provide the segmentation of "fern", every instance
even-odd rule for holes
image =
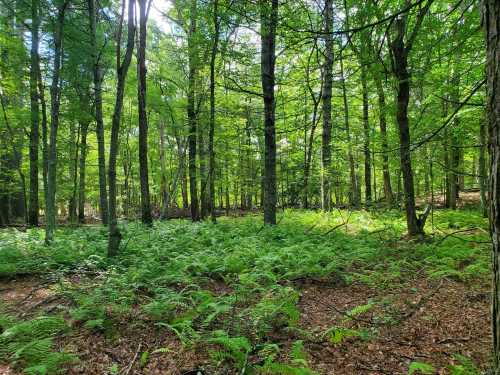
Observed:
[[[2,328],[7,327],[0,336],[0,354],[3,359],[8,360],[14,365],[19,367],[24,368],[25,373],[41,375],[58,373],[66,363],[72,362],[77,360],[76,356],[72,354],[64,352],[55,352],[53,349],[53,338],[58,335],[67,331],[68,327],[65,321],[60,317],[54,317],[42,316],[29,321],[17,322],[2,315],[1,323]]]
[[[225,351],[217,351],[212,354],[214,356],[220,360],[231,359],[240,369],[244,367],[247,359],[247,357],[252,348],[250,343],[247,338],[243,337],[230,337],[226,332],[222,331],[215,331],[213,337],[207,340],[210,343],[217,344],[221,346]]]
[[[424,374],[432,374],[436,372],[435,368],[431,365],[426,363],[415,361],[411,362],[408,371],[408,375],[411,375],[419,373]]]

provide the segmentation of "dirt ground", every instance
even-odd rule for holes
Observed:
[[[403,289],[374,289],[362,284],[340,285],[327,282],[305,280],[295,285],[301,293],[299,305],[302,314],[299,325],[302,330],[314,332],[338,325],[359,329],[365,328],[374,332],[369,340],[351,337],[338,344],[333,344],[327,340],[304,340],[310,366],[320,374],[407,374],[409,365],[413,361],[431,363],[436,369],[436,374],[450,374],[448,366],[456,362],[454,355],[459,354],[468,357],[483,368],[488,365],[490,344],[489,329],[489,294],[487,285],[471,285],[447,279],[440,282],[431,282],[425,279],[418,279]],[[60,347],[78,354],[80,362],[68,369],[67,374],[108,374],[113,363],[117,365],[122,374],[161,374],[184,375],[195,374],[203,368],[202,374],[232,374],[230,369],[210,366],[207,348],[201,345],[188,349],[184,348],[174,334],[150,324],[138,325],[128,324],[135,320],[132,318],[118,327],[114,338],[74,327],[72,335],[61,339],[58,343]],[[65,301],[55,296],[51,285],[41,285],[35,279],[0,282],[0,297],[7,308],[25,317],[40,313],[56,312]],[[298,338],[294,332],[277,332],[269,338],[287,349]],[[356,306],[365,304],[375,301],[375,308],[350,320],[345,313]],[[138,358],[145,350],[150,353],[159,348],[168,348],[162,353],[151,354],[146,365],[142,369]],[[0,375],[14,375],[18,374],[6,365],[0,365]],[[399,320],[387,325],[383,317],[398,316]]]

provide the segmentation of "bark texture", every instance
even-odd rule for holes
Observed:
[[[323,75],[324,79],[322,97],[323,124],[321,156],[322,156],[322,184],[321,193],[322,209],[329,211],[331,207],[331,141],[332,121],[331,117],[332,107],[333,64],[333,36],[331,33],[333,25],[333,0],[325,0],[324,15],[325,55],[325,60],[323,70]]]
[[[137,54],[138,64],[138,101],[139,123],[139,162],[140,180],[141,202],[141,211],[143,224],[152,225],[152,219],[149,188],[148,157],[148,122],[146,110],[146,50],[147,14],[149,0],[138,0],[139,6],[139,42]]]
[[[487,64],[486,68],[487,78],[487,117],[489,133],[490,168],[490,198],[489,213],[491,237],[493,245],[492,250],[493,277],[492,308],[493,361],[495,375],[500,375],[500,2],[496,0],[483,0],[483,23],[485,28],[487,51]]]
[[[39,14],[39,4],[38,0],[31,0],[31,15],[32,19],[31,32],[32,37],[30,55],[30,76],[29,80],[30,86],[30,97],[31,119],[29,155],[30,161],[30,183],[28,213],[28,225],[33,226],[38,226],[38,219],[39,203],[38,192],[39,188],[38,177],[39,170],[38,166],[39,132],[39,110],[38,87],[38,80],[37,69],[39,62],[39,27],[40,23]]]
[[[264,140],[265,144],[264,159],[264,223],[267,225],[276,225],[276,204],[277,200],[276,179],[276,141],[275,118],[275,97],[274,93],[275,79],[275,48],[276,30],[278,19],[278,0],[273,0],[269,1],[261,0],[260,4],[261,32],[261,76],[264,105]]]
[[[117,67],[117,77],[116,98],[112,121],[110,148],[108,172],[109,186],[109,227],[108,256],[112,256],[117,255],[122,237],[117,224],[117,198],[116,175],[116,162],[118,153],[120,121],[123,104],[123,100],[126,76],[130,65],[134,46],[135,31],[134,16],[134,4],[135,0],[129,0],[128,9],[128,28],[126,51],[122,62]],[[117,46],[117,62],[121,59],[120,55],[119,40]]]

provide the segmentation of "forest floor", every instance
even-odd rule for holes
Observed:
[[[489,366],[489,293],[490,251],[486,221],[477,210],[465,208],[457,211],[437,210],[429,219],[426,239],[420,242],[405,238],[403,212],[338,211],[327,213],[293,210],[281,212],[277,228],[263,227],[261,217],[221,218],[217,224],[205,223],[193,224],[185,220],[157,221],[151,229],[136,223],[123,224],[122,252],[113,260],[105,259],[106,229],[95,226],[59,229],[52,247],[44,247],[42,230],[32,228],[25,232],[9,229],[0,230],[0,374],[52,374],[59,370],[68,374],[317,374],[479,374]]]

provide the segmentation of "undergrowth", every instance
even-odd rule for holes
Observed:
[[[211,358],[214,366],[230,366],[246,373],[314,375],[308,364],[302,339],[295,342],[290,353],[283,353],[284,348],[267,340],[271,333],[298,331],[300,289],[297,284],[302,280],[319,280],[335,284],[364,283],[374,288],[403,287],[414,278],[425,276],[432,279],[451,278],[461,281],[485,278],[489,272],[489,256],[487,222],[475,211],[437,211],[429,221],[428,232],[433,232],[424,242],[409,241],[404,238],[404,224],[400,211],[374,212],[359,211],[349,214],[345,212],[319,213],[295,210],[283,212],[278,227],[262,227],[261,217],[252,216],[236,219],[220,218],[217,225],[179,220],[156,222],[150,230],[137,223],[122,224],[123,241],[120,256],[108,260],[105,256],[107,233],[101,226],[57,230],[55,243],[50,248],[43,245],[42,230],[30,229],[24,233],[8,229],[0,232],[0,278],[10,278],[25,275],[42,275],[59,281],[59,293],[69,301],[66,314],[74,326],[107,334],[115,332],[117,326],[132,319],[137,324],[151,324],[162,330],[173,332],[187,348],[202,343],[211,347]],[[42,317],[25,322],[16,322],[2,315],[0,323],[3,332],[0,338],[0,359],[25,368],[28,373],[51,373],[73,357],[67,353],[54,351],[53,337],[68,329],[62,318]],[[370,302],[347,313],[340,325],[313,334],[301,333],[305,340],[328,339],[334,346],[346,340],[371,340],[377,331],[355,328],[356,316],[370,312],[376,302]],[[35,325],[51,322],[61,329],[31,336],[22,330],[23,324]],[[464,235],[449,233],[467,229]],[[77,274],[79,283],[70,281]],[[347,225],[330,230],[346,221]]]

